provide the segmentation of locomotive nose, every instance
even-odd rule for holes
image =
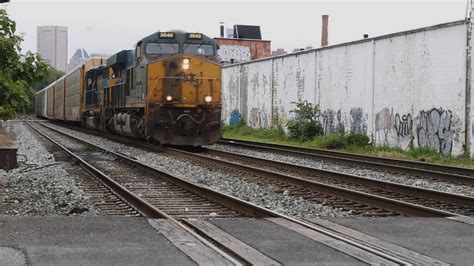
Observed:
[[[182,133],[184,135],[189,135],[187,136],[195,135],[197,130],[197,126],[195,122],[192,118],[185,116],[183,116],[178,120],[176,124],[178,132]]]

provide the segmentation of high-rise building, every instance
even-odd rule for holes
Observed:
[[[66,72],[67,70],[67,63],[68,35],[68,31],[67,27],[59,26],[37,26],[37,51],[41,56],[44,60],[47,63],[58,70]]]
[[[85,49],[77,49],[73,56],[70,58],[67,71],[69,72],[78,66],[86,61],[89,57],[89,55]]]

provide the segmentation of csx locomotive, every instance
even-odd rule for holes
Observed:
[[[134,50],[123,50],[106,59],[91,59],[37,93],[36,98],[36,112],[39,117],[80,123],[84,126],[104,131],[108,131],[132,137],[143,138],[163,144],[197,146],[211,144],[220,139],[221,96],[220,87],[221,68],[217,61],[216,44],[214,40],[200,33],[174,32],[157,32],[146,37],[137,42]]]

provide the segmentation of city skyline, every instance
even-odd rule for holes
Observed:
[[[230,2],[152,2],[147,1],[135,3],[102,1],[96,3],[69,1],[53,2],[14,1],[3,5],[17,23],[17,32],[24,33],[23,52],[35,49],[35,28],[39,25],[63,25],[69,28],[69,41],[68,54],[72,54],[79,48],[84,48],[90,53],[112,54],[124,49],[131,49],[137,40],[159,30],[183,29],[188,31],[201,32],[211,37],[219,37],[219,22],[224,22],[226,29],[235,24],[260,25],[263,39],[272,41],[271,50],[282,48],[289,52],[297,48],[320,47],[321,25],[321,14],[329,14],[329,45],[353,41],[363,38],[363,34],[367,34],[371,37],[427,26],[464,19],[466,6],[466,1],[434,2],[421,1],[417,2],[358,2],[354,1],[329,3],[325,2],[281,2],[273,3],[266,1],[253,3],[245,2],[240,3]],[[104,23],[104,16],[113,9],[113,17],[125,19],[114,19],[113,23]],[[257,16],[256,14],[272,9],[271,16]],[[180,12],[169,12],[169,10],[180,10]],[[192,18],[199,18],[199,24]]]

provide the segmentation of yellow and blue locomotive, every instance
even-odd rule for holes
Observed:
[[[216,44],[214,40],[200,33],[174,32],[157,32],[146,37],[137,42],[134,50],[124,50],[112,55],[103,65],[86,68],[82,65],[80,90],[80,121],[87,127],[138,138],[144,138],[163,144],[200,146],[215,143],[220,137],[221,99],[221,68],[217,60]],[[63,100],[68,103],[66,92]],[[65,93],[69,88],[64,88]]]

